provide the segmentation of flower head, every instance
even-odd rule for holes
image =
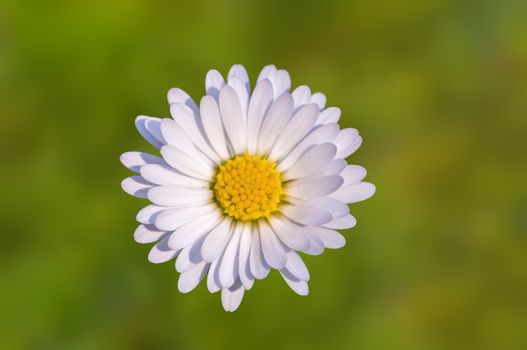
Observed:
[[[174,88],[167,93],[173,120],[142,116],[137,117],[136,126],[143,137],[160,151],[161,157],[141,152],[126,152],[121,157],[122,164],[139,174],[125,179],[121,185],[127,193],[153,202],[138,213],[137,218],[140,224],[133,236],[138,243],[155,243],[148,257],[154,264],[176,259],[176,269],[180,274],[177,288],[184,293],[192,291],[206,275],[210,293],[221,290],[223,307],[228,311],[237,310],[245,291],[251,289],[256,279],[264,279],[271,269],[277,269],[287,284],[298,294],[307,296],[309,273],[298,252],[314,255],[321,254],[325,248],[341,248],[346,241],[336,229],[349,229],[357,224],[347,204],[365,200],[374,194],[375,186],[362,180],[367,171],[359,165],[347,165],[346,158],[359,148],[362,140],[356,129],[339,129],[340,110],[335,107],[325,108],[326,97],[320,93],[312,94],[308,86],[301,86],[290,92],[291,81],[288,73],[271,65],[262,70],[252,93],[248,76],[243,66],[234,64],[225,80],[217,70],[210,70],[205,78],[206,94],[198,105],[182,90]]]

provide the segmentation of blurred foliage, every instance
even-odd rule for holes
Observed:
[[[0,142],[2,194],[0,204],[2,242],[0,246],[0,349],[8,349],[410,349],[527,349],[527,3],[513,0],[347,1],[207,1],[170,2],[137,0],[118,1],[0,0]],[[248,292],[239,310],[232,315],[223,311],[218,294],[210,295],[203,284],[188,296],[177,292],[177,275],[172,264],[154,265],[145,260],[149,248],[133,242],[134,216],[145,203],[122,192],[118,183],[130,173],[117,161],[124,150],[151,150],[135,131],[133,121],[137,114],[169,116],[165,95],[170,87],[179,86],[199,100],[207,70],[215,67],[225,74],[232,63],[244,63],[253,79],[264,65],[273,63],[290,71],[295,86],[304,83],[328,95],[328,103],[343,109],[342,126],[359,128],[364,140],[363,146],[349,161],[366,166],[369,180],[378,186],[373,199],[351,206],[359,225],[346,233],[347,247],[306,259],[312,276],[310,297],[302,298],[291,292],[276,272]]]

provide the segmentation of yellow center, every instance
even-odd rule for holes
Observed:
[[[251,156],[246,153],[227,161],[220,166],[213,185],[215,196],[217,201],[222,208],[224,213],[236,219],[247,221],[255,220],[264,217],[269,217],[271,213],[277,210],[281,197],[284,193],[279,172],[275,168],[276,164],[258,156]]]

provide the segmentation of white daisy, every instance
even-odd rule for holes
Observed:
[[[252,93],[248,76],[244,66],[234,64],[225,80],[217,70],[210,70],[205,78],[206,94],[197,105],[187,93],[175,87],[168,92],[172,120],[143,116],[136,117],[136,126],[143,137],[161,152],[161,157],[141,152],[126,152],[121,157],[121,163],[138,174],[122,181],[123,190],[137,197],[147,198],[152,202],[136,215],[140,224],[133,236],[138,243],[156,243],[149,253],[149,262],[160,263],[175,259],[176,270],[180,273],[178,288],[183,293],[191,292],[206,275],[210,293],[222,290],[222,303],[226,311],[235,311],[240,304],[245,291],[251,289],[255,279],[264,279],[272,269],[277,269],[290,288],[300,295],[307,295],[310,275],[298,252],[314,255],[321,254],[325,248],[341,248],[346,240],[336,230],[354,227],[357,221],[349,212],[348,204],[368,199],[375,191],[374,185],[362,181],[367,171],[359,165],[347,165],[346,158],[359,148],[362,140],[356,129],[339,129],[338,122],[341,112],[337,107],[325,108],[326,98],[322,93],[311,93],[309,87],[303,85],[290,92],[291,79],[288,73],[270,64],[262,70]]]

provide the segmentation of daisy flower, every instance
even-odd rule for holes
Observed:
[[[272,269],[277,269],[289,287],[300,295],[307,295],[310,275],[299,253],[318,255],[326,248],[335,249],[344,246],[345,240],[337,230],[353,228],[357,222],[349,212],[348,204],[368,199],[375,191],[374,185],[362,181],[367,171],[361,166],[347,164],[346,158],[358,149],[362,140],[356,128],[339,129],[340,108],[326,106],[326,97],[321,93],[311,93],[309,87],[303,85],[290,92],[291,82],[289,74],[271,64],[262,70],[252,92],[247,72],[243,66],[234,64],[225,80],[217,70],[209,70],[205,80],[206,94],[197,105],[183,89],[169,89],[168,98],[172,119],[138,116],[135,123],[140,134],[160,152],[160,156],[139,152],[126,152],[121,157],[121,163],[138,174],[122,181],[122,188],[131,195],[147,199],[152,203],[138,212],[136,220],[140,223],[133,236],[138,243],[155,243],[148,256],[150,263],[161,263],[174,259],[176,269],[179,273],[178,288],[182,293],[190,292],[205,278],[210,293],[220,292],[224,310],[232,312],[238,308],[246,290],[251,290],[255,280],[264,279]]]

